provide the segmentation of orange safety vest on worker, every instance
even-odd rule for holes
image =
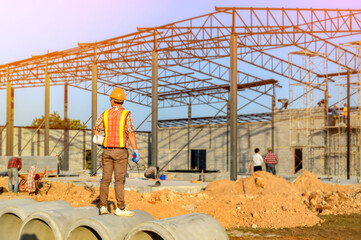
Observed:
[[[129,112],[128,110],[117,108],[113,108],[106,110],[104,113],[104,127],[105,135],[103,147],[118,147],[125,148],[126,146],[127,140],[127,136],[125,130],[125,124],[126,118]]]
[[[348,110],[346,106],[343,108],[343,115],[346,116],[347,116],[347,110]]]

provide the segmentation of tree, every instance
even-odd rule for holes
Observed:
[[[49,115],[50,129],[64,129],[64,121],[59,114],[60,113],[54,112]],[[69,129],[87,129],[87,126],[79,120],[73,120],[68,118],[67,121],[68,130]],[[45,116],[43,115],[39,118],[37,118],[33,119],[33,121],[31,125],[31,127],[39,127],[43,122],[45,118]],[[44,125],[44,123],[42,127],[43,129]]]

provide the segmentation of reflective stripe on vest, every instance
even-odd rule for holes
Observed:
[[[125,122],[128,111],[127,110],[123,110],[121,114],[121,116],[119,124],[119,147],[126,147],[125,136]],[[103,147],[107,147],[108,143],[108,133],[109,129],[108,118],[109,109],[104,112],[104,125],[105,135]]]

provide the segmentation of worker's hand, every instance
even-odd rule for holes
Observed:
[[[135,151],[134,149],[132,161],[135,163],[138,163],[140,158],[139,157],[139,153],[137,148]]]

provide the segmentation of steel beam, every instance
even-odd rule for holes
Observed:
[[[9,76],[9,66],[7,66],[7,74],[6,72],[7,80],[7,122],[6,145],[6,155],[8,156],[12,156],[13,154],[13,148],[14,144],[13,140],[14,128],[14,89],[11,84]]]
[[[157,166],[158,164],[158,53],[155,49],[152,53],[152,149],[151,158],[152,166]]]
[[[92,127],[94,127],[97,119],[97,87],[98,71],[98,67],[96,63],[93,63],[92,68]],[[94,175],[96,174],[97,170],[97,146],[96,144],[92,142],[91,153],[91,174]],[[94,133],[92,130],[92,138],[93,140]]]
[[[230,100],[230,180],[237,180],[237,171],[238,171],[237,167],[238,163],[237,147],[237,92],[238,88],[237,75],[237,36],[234,31],[235,21],[235,15],[233,11],[233,26],[232,33],[230,39],[230,92],[229,96]]]

